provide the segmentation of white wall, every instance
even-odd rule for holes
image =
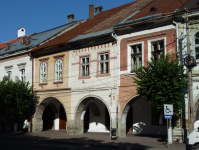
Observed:
[[[25,63],[26,63],[25,67],[25,71],[26,81],[29,81],[32,86],[32,61],[31,61],[29,56],[25,56],[25,57],[18,58],[10,60],[4,61],[0,60],[0,79],[1,81],[6,74],[6,70],[5,67],[8,66],[14,65],[13,66],[11,70],[12,72],[11,78],[14,82],[15,79],[15,75],[16,76],[20,77],[20,70],[18,65],[16,64]]]

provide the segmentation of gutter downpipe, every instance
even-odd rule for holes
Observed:
[[[119,137],[119,131],[118,128],[119,130],[118,125],[118,121],[119,117],[118,119],[118,113],[119,99],[119,93],[118,82],[117,84],[117,97],[116,110],[116,126],[117,132],[116,136]],[[111,35],[117,42],[117,47],[118,45],[118,40],[116,35],[114,34],[116,33],[112,33]],[[117,68],[119,68],[119,62],[118,64],[119,59],[118,58],[120,57],[117,57]],[[118,74],[118,69],[117,72]],[[118,48],[117,49],[118,51]],[[118,56],[118,53],[117,54]],[[119,78],[119,75],[118,76]]]
[[[33,71],[34,71],[34,67],[33,64],[34,66],[33,61],[34,60],[30,53],[28,51],[28,57],[29,55],[32,60],[32,94],[33,92],[33,80],[34,76]],[[30,132],[32,132],[32,110],[33,102],[33,98],[32,96],[31,103],[31,110],[30,123]]]

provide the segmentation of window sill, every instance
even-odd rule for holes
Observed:
[[[107,74],[100,74],[96,75],[96,77],[100,77],[111,76],[111,74],[109,73]]]
[[[59,84],[63,83],[63,81],[54,81],[53,84]]]
[[[126,73],[125,76],[132,76],[136,74],[135,72],[131,73]]]
[[[39,87],[41,85],[47,85],[47,83],[39,83]]]
[[[78,77],[78,79],[88,79],[92,77],[90,76],[87,76],[83,77]]]

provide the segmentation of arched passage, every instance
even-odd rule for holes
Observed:
[[[128,132],[129,132],[133,134],[151,134],[149,135],[156,134],[163,134],[163,135],[167,133],[166,126],[166,119],[164,119],[163,111],[162,110],[158,110],[150,105],[148,101],[144,100],[145,99],[139,96],[137,96],[132,98],[125,104],[121,112],[121,114],[119,122],[119,136],[121,137],[125,137]]]
[[[33,119],[33,132],[44,131],[42,130],[52,129],[59,130],[60,128],[59,122],[60,118],[60,113],[59,115],[60,110],[60,106],[63,106],[64,111],[65,110],[64,106],[57,98],[53,97],[47,97],[40,103],[36,109]],[[66,118],[67,118],[66,114],[66,110],[65,113]]]
[[[109,132],[110,128],[110,113],[109,109],[106,104],[101,98],[92,96],[94,97],[87,97],[82,100],[81,100],[76,109],[75,117],[76,125],[76,134],[82,134],[85,132]]]

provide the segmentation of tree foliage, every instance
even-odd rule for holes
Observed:
[[[12,117],[21,114],[25,111],[26,111],[30,104],[30,101],[33,96],[34,93],[32,93],[32,87],[29,82],[22,81],[21,82],[17,76],[15,80],[16,81],[9,80],[11,79],[7,76],[4,76],[3,80],[1,81],[0,82],[0,113],[2,114],[6,114]]]
[[[174,59],[174,55],[171,55],[167,54],[166,56],[162,56],[159,58],[153,59],[152,57],[151,61],[147,61],[147,67],[141,67],[136,70],[135,71],[136,75],[133,78],[135,83],[138,85],[137,90],[137,94],[138,94],[146,99],[145,100],[149,101],[152,106],[157,108],[158,109],[162,109],[164,108],[164,104],[173,104],[174,112],[175,115],[179,114],[183,106],[183,101],[184,95],[183,90],[188,87],[187,86],[187,79],[186,81],[187,76],[184,72],[183,65],[178,64],[178,59]]]

